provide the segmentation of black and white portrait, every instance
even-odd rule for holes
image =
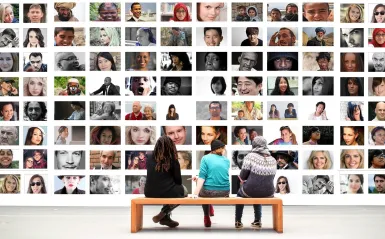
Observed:
[[[85,152],[87,151],[81,150],[55,150],[55,164],[54,168],[56,169],[63,170],[84,170],[85,168]]]
[[[161,70],[164,71],[191,71],[192,69],[192,53],[190,52],[162,52],[161,55]]]
[[[304,175],[303,178],[303,185],[302,194],[334,194],[334,186],[333,175]]]
[[[125,95],[128,96],[156,96],[157,92],[156,83],[156,76],[132,76],[130,77],[126,77],[125,80]]]
[[[24,102],[24,121],[47,121],[47,102],[28,101],[29,102]]]
[[[319,95],[334,95],[334,77],[327,77],[315,76],[317,77],[304,76],[303,79],[303,85],[302,87],[303,91],[303,95],[310,95],[314,96]]]
[[[185,77],[171,76],[167,76],[165,77],[161,77],[161,95],[169,95],[167,96],[176,95],[192,95],[192,77]]]
[[[90,91],[90,95],[93,96],[116,96],[120,95],[120,86],[117,77],[103,76],[97,76],[97,75],[92,77],[92,83],[93,84],[89,85]]]
[[[196,55],[196,70],[199,71],[227,71],[227,52],[197,52]]]
[[[385,70],[385,52],[371,52],[370,54],[369,52],[368,63],[368,71],[371,72],[384,72]]]
[[[120,194],[121,192],[120,186],[121,176],[119,175],[91,175],[89,176],[90,188],[90,194]]]
[[[85,71],[85,52],[56,52],[55,55],[55,65],[54,70],[57,71]]]
[[[156,27],[126,27],[125,30],[125,46],[155,46],[157,45],[156,38],[157,38],[156,31],[157,31]]]
[[[17,28],[0,28],[0,48],[18,48],[19,46],[19,29]]]
[[[91,101],[90,104],[90,119],[93,120],[120,120],[121,118],[121,101]]]
[[[232,71],[262,71],[263,69],[263,53],[261,52],[232,52]]]
[[[364,47],[364,28],[341,28],[340,31],[340,46],[343,47],[357,48],[358,47]]]

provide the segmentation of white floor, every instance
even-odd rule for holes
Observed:
[[[158,213],[160,206],[144,206],[144,229],[138,233],[130,234],[130,209],[126,207],[112,207],[106,208],[87,207],[0,207],[0,239],[24,238],[31,239],[93,239],[106,238],[111,239],[146,238],[162,238],[166,239],[177,238],[210,238],[214,239],[233,238],[272,238],[315,239],[319,238],[326,239],[337,238],[358,239],[373,238],[380,239],[385,238],[385,207],[377,206],[288,206],[284,207],[284,234],[277,234],[272,228],[271,206],[264,206],[262,220],[263,226],[262,230],[254,231],[249,226],[253,218],[252,206],[246,206],[243,219],[244,229],[240,230],[234,229],[234,207],[228,206],[215,206],[215,215],[212,219],[212,228],[203,228],[203,212],[200,206],[182,206],[174,210],[172,218],[181,223],[178,228],[172,229],[153,223],[151,219],[153,215]]]

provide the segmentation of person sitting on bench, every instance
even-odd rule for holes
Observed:
[[[153,198],[180,198],[187,197],[188,193],[187,188],[182,183],[180,165],[178,160],[176,147],[173,141],[167,136],[162,136],[157,141],[153,152],[153,156],[148,158],[146,162],[147,174],[147,180],[144,193],[146,197]],[[159,223],[162,225],[166,225],[172,228],[176,227],[180,224],[170,218],[171,211],[180,205],[164,205],[161,210],[161,212],[152,218],[154,223]]]

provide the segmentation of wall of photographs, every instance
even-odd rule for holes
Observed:
[[[146,179],[145,159],[151,157],[155,142],[160,135],[167,134],[176,142],[184,183],[190,194],[196,188],[190,177],[199,174],[201,158],[208,153],[211,141],[215,138],[225,142],[230,165],[231,192],[234,197],[239,187],[238,175],[244,157],[251,149],[251,141],[257,134],[265,137],[279,167],[274,182],[277,197],[282,197],[286,205],[327,204],[385,204],[378,193],[385,193],[385,102],[385,79],[381,72],[385,72],[385,6],[374,1],[292,2],[251,1],[247,2],[203,2],[117,1],[113,2],[93,1],[56,2],[31,0],[27,1],[3,1],[0,5],[0,167],[0,205],[106,205],[105,196],[90,194],[110,194],[112,205],[128,205],[131,198],[143,195]]]

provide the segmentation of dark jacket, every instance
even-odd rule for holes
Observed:
[[[108,90],[107,95],[120,95],[119,91],[118,90],[115,85],[111,83]],[[95,95],[96,95],[102,92],[102,95],[105,95],[105,93],[108,87],[107,86],[103,84],[99,89],[92,93]]]
[[[320,41],[318,41],[315,37],[313,38],[307,42],[307,46],[326,46],[326,44],[324,40]]]
[[[156,164],[154,156],[147,158],[146,164],[147,170],[147,179],[145,189],[145,193],[144,193],[146,197],[159,198],[184,198],[184,190],[182,184],[181,172],[179,162],[178,160],[171,160],[170,170],[166,171],[162,168],[159,172],[155,170]]]
[[[64,186],[63,188],[54,192],[54,194],[67,194],[66,188]],[[73,194],[85,194],[85,191],[83,190],[81,190],[77,188],[73,191],[72,195]]]
[[[112,170],[116,169],[120,169],[120,167],[115,167],[117,166],[112,165]],[[97,165],[99,166],[95,166],[95,169],[101,169],[101,165]]]

